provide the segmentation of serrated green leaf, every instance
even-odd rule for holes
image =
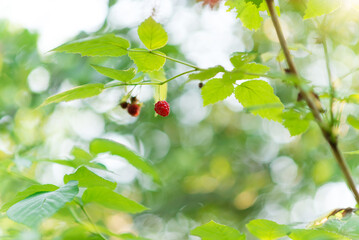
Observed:
[[[115,189],[115,188],[117,184],[114,182],[109,181],[99,176],[85,167],[79,167],[76,172],[72,174],[68,174],[64,176],[64,183],[68,183],[70,181],[74,181],[72,180],[78,181],[78,186],[81,187],[95,187],[99,186],[106,187],[110,189]]]
[[[255,219],[257,220],[253,220],[246,225],[247,228],[251,234],[252,234],[261,240],[275,240],[282,237],[286,236],[290,231],[291,230],[288,226],[284,225],[278,224],[272,221],[263,219]]]
[[[71,149],[71,154],[74,158],[79,160],[83,160],[87,162],[91,161],[94,157],[91,154],[84,150],[78,147],[73,147],[72,151]]]
[[[155,90],[154,97],[155,102],[163,100],[166,100],[167,96],[167,88],[168,84],[166,82],[165,84],[159,85],[154,86]],[[155,71],[148,74],[152,82],[163,82],[167,80],[163,69],[159,70],[161,71]]]
[[[238,101],[246,108],[255,115],[258,115],[262,117],[267,119],[276,121],[281,122],[281,115],[284,107],[279,98],[274,94],[273,89],[267,82],[260,80],[252,80],[243,83],[235,88],[235,95]]]
[[[138,67],[138,71],[148,72],[157,71],[161,69],[165,63],[166,61],[165,57],[162,57],[154,54],[157,54],[165,56],[165,54],[159,51],[154,51],[151,53],[144,49],[131,49],[135,51],[129,51],[129,56],[134,62],[137,66]]]
[[[235,68],[239,68],[248,63],[253,61],[256,57],[257,55],[254,53],[238,52],[236,52],[232,54],[230,60],[232,64]]]
[[[246,3],[250,2],[254,4],[257,8],[261,8],[260,7],[263,2],[263,0],[245,0]]]
[[[52,50],[52,51],[74,53],[78,53],[84,56],[107,56],[116,57],[128,54],[126,49],[130,47],[130,43],[126,40],[113,34],[109,34],[103,36],[91,38],[82,39],[62,45]]]
[[[288,236],[293,240],[350,240],[350,239],[344,236],[340,235],[336,233],[324,231],[325,230],[309,229],[294,229],[296,230],[292,230],[292,233]]]
[[[140,39],[149,50],[153,50],[158,49],[163,47],[167,44],[168,38],[167,34],[163,27],[158,23],[151,17],[149,17],[143,22],[141,24],[138,28],[138,34]]]
[[[34,194],[19,202],[10,207],[7,212],[7,216],[14,221],[20,223],[24,224],[30,227],[34,227],[38,226],[43,219],[51,216],[59,210],[68,202],[72,201],[73,199],[79,191],[78,186],[76,181],[72,181],[64,186],[54,191],[43,193],[38,193]]]
[[[209,104],[213,104],[217,102],[225,99],[230,96],[233,92],[234,90],[233,81],[231,81],[224,79],[216,78],[208,81],[203,87],[201,91],[201,93],[203,100],[203,105],[205,106]]]
[[[341,0],[326,0],[325,3],[321,0],[309,0],[307,4],[307,8],[305,12],[304,19],[312,18],[315,17],[330,13],[334,11],[339,8],[341,4]]]
[[[104,139],[94,139],[90,144],[90,152],[94,154],[96,154],[108,152],[112,154],[113,155],[117,155],[124,158],[125,159],[132,165],[142,172],[151,176],[156,182],[160,182],[160,179],[156,171],[141,157],[123,145],[119,143],[110,140]]]
[[[355,214],[354,214],[349,217],[342,219],[330,219],[325,222],[320,228],[320,229],[331,232],[337,233],[343,235],[352,239],[359,239],[359,216]]]
[[[309,126],[310,120],[298,112],[297,112],[293,110],[288,110],[290,111],[285,112],[282,114],[283,122],[282,121],[283,126],[287,128],[292,136],[295,136],[303,133],[307,130]]]
[[[191,231],[191,235],[197,236],[201,238],[203,240],[245,240],[245,235],[241,233],[237,230],[231,227],[219,224],[213,221],[211,221],[208,223],[203,225],[196,228]]]
[[[242,21],[243,26],[251,30],[258,30],[260,27],[263,19],[260,15],[259,13],[259,9],[255,4],[250,1],[246,3],[246,0],[227,0],[225,4],[225,5],[229,7],[229,10],[235,9],[237,13],[237,18],[238,18]]]
[[[214,77],[220,72],[225,72],[225,69],[221,66],[220,65],[206,69],[200,70],[199,72],[190,74],[188,77],[189,77],[189,80],[207,80]]]
[[[52,96],[46,99],[40,106],[40,107],[53,103],[66,102],[74,100],[92,97],[100,94],[104,89],[104,84],[99,83],[95,83],[93,84],[88,84],[72,88],[72,89],[66,91]]]
[[[4,204],[1,209],[0,212],[4,212],[8,210],[11,206],[24,199],[36,193],[43,192],[49,192],[57,190],[59,188],[56,186],[51,184],[48,184],[44,185],[33,185],[21,192],[17,193],[17,195],[10,201]]]
[[[94,187],[92,188],[88,188],[83,194],[82,199],[84,204],[91,203],[97,203],[107,208],[130,213],[138,213],[144,211],[148,209],[142,205],[119,194],[105,187]]]
[[[127,70],[119,70],[111,68],[103,67],[104,66],[91,65],[96,71],[110,78],[118,80],[124,82],[128,82],[134,78],[136,74],[136,70],[135,68],[131,68]]]
[[[359,129],[359,119],[358,119],[352,115],[349,115],[347,118],[347,122],[353,127],[356,129]]]

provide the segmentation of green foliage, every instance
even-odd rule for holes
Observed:
[[[202,92],[201,92],[203,100],[203,105],[205,106],[209,104],[212,104],[225,99],[230,96],[233,92],[234,91],[234,87],[233,85],[234,81],[232,80],[216,78],[209,81],[208,81],[202,89]]]
[[[136,70],[133,68],[132,68],[125,70],[119,70],[105,67],[101,66],[91,65],[95,70],[104,75],[110,78],[118,80],[124,82],[128,82],[134,78],[136,74]]]
[[[293,230],[291,234],[288,236],[293,240],[351,240],[348,238],[335,233],[322,230],[312,229],[295,229],[297,230]]]
[[[307,4],[307,8],[305,13],[304,18],[305,19],[316,17],[326,14],[328,14],[334,11],[339,8],[341,4],[341,0],[326,0],[324,5],[322,0],[309,0]]]
[[[146,174],[150,175],[156,182],[160,182],[160,179],[157,173],[144,159],[133,152],[123,145],[119,143],[110,140],[104,139],[94,139],[90,144],[90,152],[94,154],[104,153],[108,152],[112,154],[112,155],[116,155],[122,157],[128,161],[128,162],[139,170]]]
[[[282,113],[283,124],[289,131],[292,137],[303,133],[308,129],[310,122],[310,120],[309,115],[304,116],[300,113],[294,110],[289,110]]]
[[[355,117],[353,115],[349,115],[347,118],[347,122],[353,127],[356,129],[359,129],[359,120]]]
[[[189,80],[206,80],[210,79],[214,77],[220,72],[225,72],[225,69],[221,66],[220,65],[206,69],[202,69],[197,73],[193,73],[188,76]]]
[[[155,102],[162,100],[166,100],[167,97],[168,85],[166,82],[165,84],[161,84],[157,86],[155,86],[155,90],[154,97]],[[165,73],[162,68],[161,70],[157,71],[151,72],[148,74],[152,81],[152,82],[156,83],[160,83],[165,81],[167,80],[165,74]]]
[[[82,200],[84,204],[91,203],[97,203],[103,206],[114,210],[126,212],[131,213],[138,213],[144,211],[148,209],[142,205],[119,194],[105,187],[93,187],[89,188],[83,193]]]
[[[144,21],[138,28],[138,33],[139,37],[146,47],[150,50],[155,50],[163,47],[167,44],[168,38],[166,31],[165,31],[161,25],[161,24],[157,23],[152,17],[150,17]]]
[[[261,219],[255,219],[257,220],[253,220],[246,225],[247,228],[251,234],[252,234],[261,240],[275,240],[282,237],[286,236],[292,230],[287,226],[278,224],[272,221]]]
[[[66,175],[64,177],[64,182],[67,183],[70,181],[74,181],[72,180],[78,181],[78,186],[81,187],[95,187],[99,186],[106,187],[110,189],[115,189],[116,185],[116,183],[107,180],[99,176],[88,169],[89,168],[83,167],[79,167],[75,173]]]
[[[245,235],[240,233],[239,231],[233,228],[223,225],[217,223],[213,221],[203,225],[196,228],[191,231],[191,234],[199,237],[203,240],[245,240]]]
[[[325,223],[319,228],[330,232],[337,233],[338,233],[344,236],[348,237],[352,239],[358,239],[359,237],[359,216],[355,214],[351,215],[353,216],[346,217],[342,219],[338,219],[332,218],[325,222]]]
[[[138,71],[148,72],[157,71],[161,69],[165,63],[166,62],[165,55],[165,54],[159,51],[148,52],[147,50],[143,49],[136,48],[129,52],[129,56],[134,62],[137,66],[138,67]]]
[[[258,30],[260,27],[263,19],[260,15],[259,12],[260,10],[258,6],[258,1],[236,0],[227,0],[225,4],[225,5],[229,7],[229,11],[233,9],[237,12],[237,16],[241,21],[244,27],[245,27],[251,30]]]
[[[7,211],[7,216],[14,221],[24,224],[30,227],[35,227],[39,225],[43,219],[51,216],[59,210],[67,203],[73,200],[79,191],[78,186],[76,181],[71,181],[66,185],[54,191],[48,192],[38,192],[18,202],[10,207]],[[46,187],[49,189],[51,187]]]
[[[235,95],[238,101],[253,114],[261,116],[261,117],[276,121],[281,121],[281,114],[284,108],[284,107],[279,98],[274,94],[273,89],[267,82],[260,80],[252,80],[243,83],[235,88]]]
[[[127,53],[127,48],[131,47],[127,40],[117,36],[113,34],[108,34],[103,36],[85,39],[78,40],[73,42],[62,45],[52,50],[59,52],[78,53],[84,56],[107,56],[116,57],[128,54]]]
[[[64,101],[66,102],[74,100],[92,97],[100,94],[104,89],[104,84],[96,83],[92,84],[88,84],[76,87],[73,88],[69,90],[52,96],[46,99],[40,106],[40,107],[53,103],[58,103]]]

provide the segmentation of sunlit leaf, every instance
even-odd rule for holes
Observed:
[[[64,182],[67,183],[70,181],[74,180],[78,181],[78,186],[81,187],[94,187],[101,186],[106,187],[111,189],[115,189],[116,185],[116,183],[107,180],[99,176],[85,167],[80,167],[76,172],[72,174],[68,174],[64,176]]]
[[[275,240],[282,237],[286,236],[290,231],[289,227],[285,225],[278,224],[272,221],[263,219],[255,219],[257,220],[253,220],[246,225],[247,228],[251,234],[252,234],[261,240]]]
[[[235,68],[239,68],[248,63],[253,61],[256,57],[256,54],[254,53],[236,52],[232,54],[230,60],[232,64]]]
[[[251,30],[258,30],[260,27],[263,19],[260,15],[259,13],[259,9],[256,4],[255,5],[252,1],[240,0],[227,0],[225,4],[225,5],[229,7],[229,10],[235,9],[237,13],[237,18],[238,18],[242,21],[243,26]]]
[[[148,17],[138,28],[138,34],[140,39],[149,50],[153,50],[158,49],[163,47],[167,44],[168,38],[166,31],[165,31],[161,25],[161,24],[157,23],[152,17]]]
[[[288,110],[290,111],[287,111],[282,114],[283,122],[282,124],[288,129],[292,137],[303,133],[308,129],[310,122],[311,121],[300,113],[293,110]]]
[[[212,104],[225,99],[230,96],[233,92],[234,90],[233,81],[231,81],[219,78],[214,78],[216,79],[212,79],[205,84],[201,92],[203,100],[203,105],[205,106],[209,104]]]
[[[40,106],[40,107],[53,103],[66,102],[78,99],[80,99],[92,97],[100,94],[104,89],[104,84],[96,83],[92,84],[88,84],[76,87],[61,93],[52,96],[46,99]]]
[[[14,221],[20,223],[24,224],[30,227],[34,227],[38,226],[43,219],[52,216],[68,202],[72,201],[78,192],[79,191],[78,186],[76,181],[72,181],[64,186],[56,190],[51,192],[39,193],[34,194],[10,207],[7,212],[7,216]]]
[[[105,187],[95,187],[89,188],[83,193],[82,199],[85,204],[90,203],[96,203],[108,208],[120,211],[131,213],[138,213],[144,211],[148,209],[142,205],[119,194]]]
[[[353,127],[356,129],[359,129],[359,119],[358,119],[352,115],[349,115],[347,118],[347,122]]]
[[[62,45],[52,50],[52,51],[74,53],[78,53],[84,56],[109,56],[116,57],[128,54],[127,53],[127,48],[131,47],[127,40],[117,36],[113,34],[109,34],[103,36],[91,38],[82,39]]]
[[[262,117],[267,119],[276,121],[281,122],[281,114],[284,108],[284,107],[279,98],[274,94],[273,89],[267,82],[260,80],[252,80],[243,83],[235,88],[235,95],[238,101],[246,108],[255,115],[258,115]]]
[[[201,70],[198,72],[197,73],[193,73],[188,76],[189,80],[207,80],[215,76],[220,72],[224,72],[226,70],[221,66],[220,65],[206,69]]]
[[[321,0],[309,0],[307,3],[307,8],[305,13],[304,18],[305,19],[311,18],[319,16],[326,14],[328,14],[334,11],[339,8],[341,4],[341,0],[326,0],[325,3]]]
[[[138,67],[138,71],[148,72],[157,71],[161,69],[165,63],[166,62],[166,58],[165,57],[157,56],[160,55],[165,56],[165,54],[159,51],[153,51],[153,53],[148,52],[144,49],[131,49],[135,51],[129,51],[129,56],[134,62],[137,66]]]
[[[128,82],[134,78],[136,74],[136,72],[135,68],[131,68],[127,70],[119,70],[111,68],[103,67],[104,66],[91,65],[95,70],[104,75],[110,78],[118,80],[124,82]]]
[[[294,229],[296,230],[292,230],[292,233],[288,236],[293,240],[349,240],[351,239],[336,233],[326,231],[322,230],[312,229]]]
[[[160,179],[156,171],[141,157],[123,145],[119,143],[110,140],[104,139],[94,139],[90,144],[90,152],[94,154],[96,154],[108,152],[112,154],[113,155],[117,155],[124,158],[125,159],[132,165],[142,172],[151,176],[156,182],[160,182]]]
[[[213,221],[198,227],[192,230],[191,233],[192,235],[200,237],[203,240],[245,240],[245,235],[240,233],[239,231],[231,227],[219,224]]]

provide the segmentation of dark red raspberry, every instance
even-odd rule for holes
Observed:
[[[123,109],[126,109],[127,108],[129,104],[126,102],[121,102],[120,105]]]
[[[129,104],[127,108],[127,110],[130,115],[135,117],[139,115],[141,108],[141,106],[137,104]]]
[[[170,108],[169,104],[165,101],[159,101],[155,104],[155,108],[154,109],[156,113],[164,117],[168,116],[170,112]]]

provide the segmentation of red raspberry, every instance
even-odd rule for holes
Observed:
[[[156,113],[164,117],[168,116],[170,112],[170,108],[169,104],[165,101],[159,101],[155,104],[155,108],[154,109]]]
[[[127,108],[127,110],[130,115],[135,117],[139,115],[141,108],[141,106],[137,104],[129,104]]]

